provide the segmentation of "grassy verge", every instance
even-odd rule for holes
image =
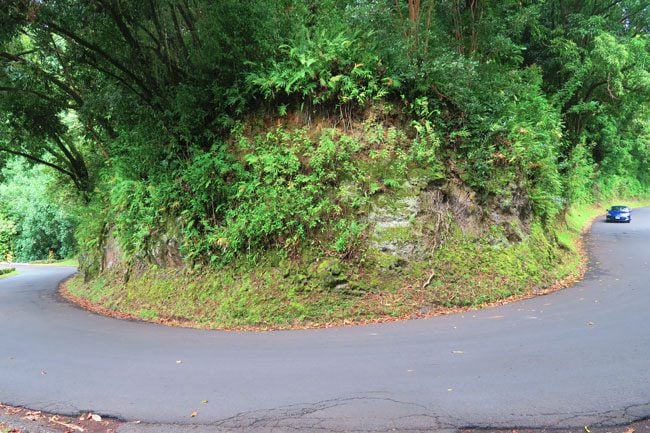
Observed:
[[[199,274],[159,269],[150,269],[138,278],[124,283],[121,274],[106,275],[88,284],[83,283],[82,277],[75,277],[66,284],[67,293],[87,307],[104,314],[119,312],[119,316],[154,321],[167,324],[208,328],[241,329],[280,329],[330,326],[353,322],[357,323],[394,320],[407,314],[414,308],[405,304],[404,296],[395,289],[371,291],[362,295],[347,293],[342,291],[320,288],[312,276],[304,274],[289,274],[277,267],[268,264],[257,266],[253,269],[228,268]]]
[[[436,254],[434,271],[437,277],[432,279],[431,286],[422,291],[422,303],[433,308],[440,307],[478,307],[483,305],[501,302],[505,300],[529,296],[566,286],[581,276],[582,272],[579,256],[557,240],[554,231],[536,224],[531,227],[530,234],[519,242],[509,243],[497,230],[489,235],[475,238],[460,235],[445,243]]]
[[[15,275],[17,272],[15,268],[11,267],[12,268],[0,268],[0,279]]]
[[[305,263],[278,266],[270,263],[247,269],[231,267],[199,274],[166,269],[150,269],[142,275],[125,282],[122,273],[107,274],[89,283],[84,283],[81,277],[74,278],[67,283],[67,293],[74,300],[97,312],[175,325],[231,329],[277,329],[323,327],[356,323],[383,322],[442,314],[538,293],[568,277],[572,281],[580,275],[579,260],[576,254],[553,245],[537,228],[528,239],[513,245],[494,244],[466,236],[459,232],[437,252],[431,261],[412,263],[400,273],[393,271],[379,272],[361,267],[343,271],[351,282],[339,288],[325,288],[320,283],[317,267],[331,266],[325,258],[311,268]]]
[[[270,256],[266,262],[253,267],[244,265],[226,267],[218,271],[184,271],[154,268],[126,281],[124,272],[109,273],[86,284],[80,276],[70,279],[63,292],[68,298],[100,313],[181,326],[229,329],[281,329],[337,326],[346,324],[390,321],[435,315],[498,304],[550,292],[570,285],[581,278],[586,267],[586,254],[582,246],[582,235],[593,219],[604,214],[606,206],[578,206],[571,209],[551,227],[534,224],[519,242],[509,242],[501,228],[496,227],[480,236],[467,235],[458,229],[427,261],[415,261],[401,270],[376,271],[360,265],[355,268],[346,267],[334,259],[320,257],[311,262],[297,262]],[[630,206],[650,205],[650,201],[627,201]],[[323,286],[323,279],[334,279],[334,284]]]
[[[67,258],[69,259],[55,260],[38,260],[30,262],[30,264],[40,265],[44,265],[67,266],[79,266],[79,263],[77,258]]]
[[[80,276],[68,281],[64,292],[68,298],[101,313],[182,326],[230,329],[279,329],[335,326],[356,323],[380,322],[428,316],[497,304],[549,292],[572,284],[583,276],[586,260],[580,236],[595,217],[603,215],[605,206],[579,206],[573,208],[551,228],[534,224],[520,242],[509,242],[499,227],[478,237],[465,234],[458,229],[427,261],[415,261],[400,271],[380,272],[366,268],[361,263],[357,268],[344,267],[326,276],[345,274],[345,284],[323,287],[321,270],[340,266],[340,262],[322,257],[312,262],[299,262],[269,257],[265,263],[250,267],[243,265],[227,267],[218,271],[195,272],[164,269],[150,269],[140,276],[126,281],[122,272],[107,274],[87,284]],[[650,201],[627,202],[631,206],[649,205]]]

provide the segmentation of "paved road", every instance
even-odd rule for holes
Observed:
[[[466,426],[515,427],[562,427],[617,424],[650,416],[650,209],[639,209],[630,225],[595,222],[589,240],[593,263],[582,283],[554,294],[483,311],[408,322],[322,330],[245,333],[178,329],[101,317],[67,304],[55,294],[56,283],[74,271],[69,268],[21,267],[19,275],[0,281],[0,400],[10,404],[67,414],[89,411],[128,420],[143,420],[142,424],[127,426],[124,431],[288,431],[291,427],[301,431],[418,431]]]

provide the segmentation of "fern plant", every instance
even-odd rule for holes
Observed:
[[[308,106],[323,106],[334,109],[351,106],[363,107],[368,102],[386,96],[392,88],[400,87],[397,80],[387,76],[379,58],[365,47],[367,36],[357,32],[353,33],[341,32],[331,36],[324,31],[313,37],[307,35],[298,39],[293,45],[281,45],[280,50],[280,58],[248,75],[246,80],[250,93],[262,95],[267,101],[276,101],[289,100],[304,107],[305,102]]]

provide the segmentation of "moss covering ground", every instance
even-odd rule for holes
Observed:
[[[581,246],[581,234],[593,218],[603,214],[603,207],[581,206],[575,207],[556,223],[552,230],[533,224],[528,235],[521,242],[509,243],[500,227],[495,227],[483,236],[470,235],[455,227],[445,243],[438,247],[428,260],[414,260],[396,267],[370,267],[363,256],[354,266],[335,257],[315,257],[311,259],[291,260],[270,253],[263,262],[253,266],[228,266],[219,271],[196,272],[153,268],[125,282],[123,273],[107,274],[89,283],[84,283],[81,276],[73,278],[65,287],[72,299],[83,299],[108,314],[113,312],[130,317],[176,325],[228,329],[277,329],[332,326],[354,323],[367,323],[428,316],[531,296],[569,285],[582,276],[585,256]],[[626,201],[635,206],[649,203]]]

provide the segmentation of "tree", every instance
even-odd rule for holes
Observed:
[[[45,259],[51,254],[58,258],[71,257],[76,251],[76,242],[74,236],[75,220],[61,205],[57,198],[62,194],[52,188],[55,180],[52,170],[47,167],[30,167],[21,159],[11,158],[3,170],[4,181],[0,186],[0,202],[5,205],[0,211],[0,257],[4,257],[7,253],[12,253],[19,261],[27,261]]]
[[[3,113],[0,134],[0,151],[25,157],[35,162],[47,165],[69,176],[79,190],[86,194],[93,190],[93,176],[90,160],[99,159],[115,164],[135,177],[144,177],[163,160],[173,161],[187,155],[193,145],[209,150],[215,137],[225,132],[244,100],[237,92],[238,82],[250,61],[268,54],[280,43],[278,29],[291,22],[282,1],[242,3],[234,1],[217,2],[180,0],[150,1],[104,0],[63,2],[12,0],[0,13],[0,21],[6,23],[0,41],[0,91]],[[75,122],[65,122],[73,114]]]

